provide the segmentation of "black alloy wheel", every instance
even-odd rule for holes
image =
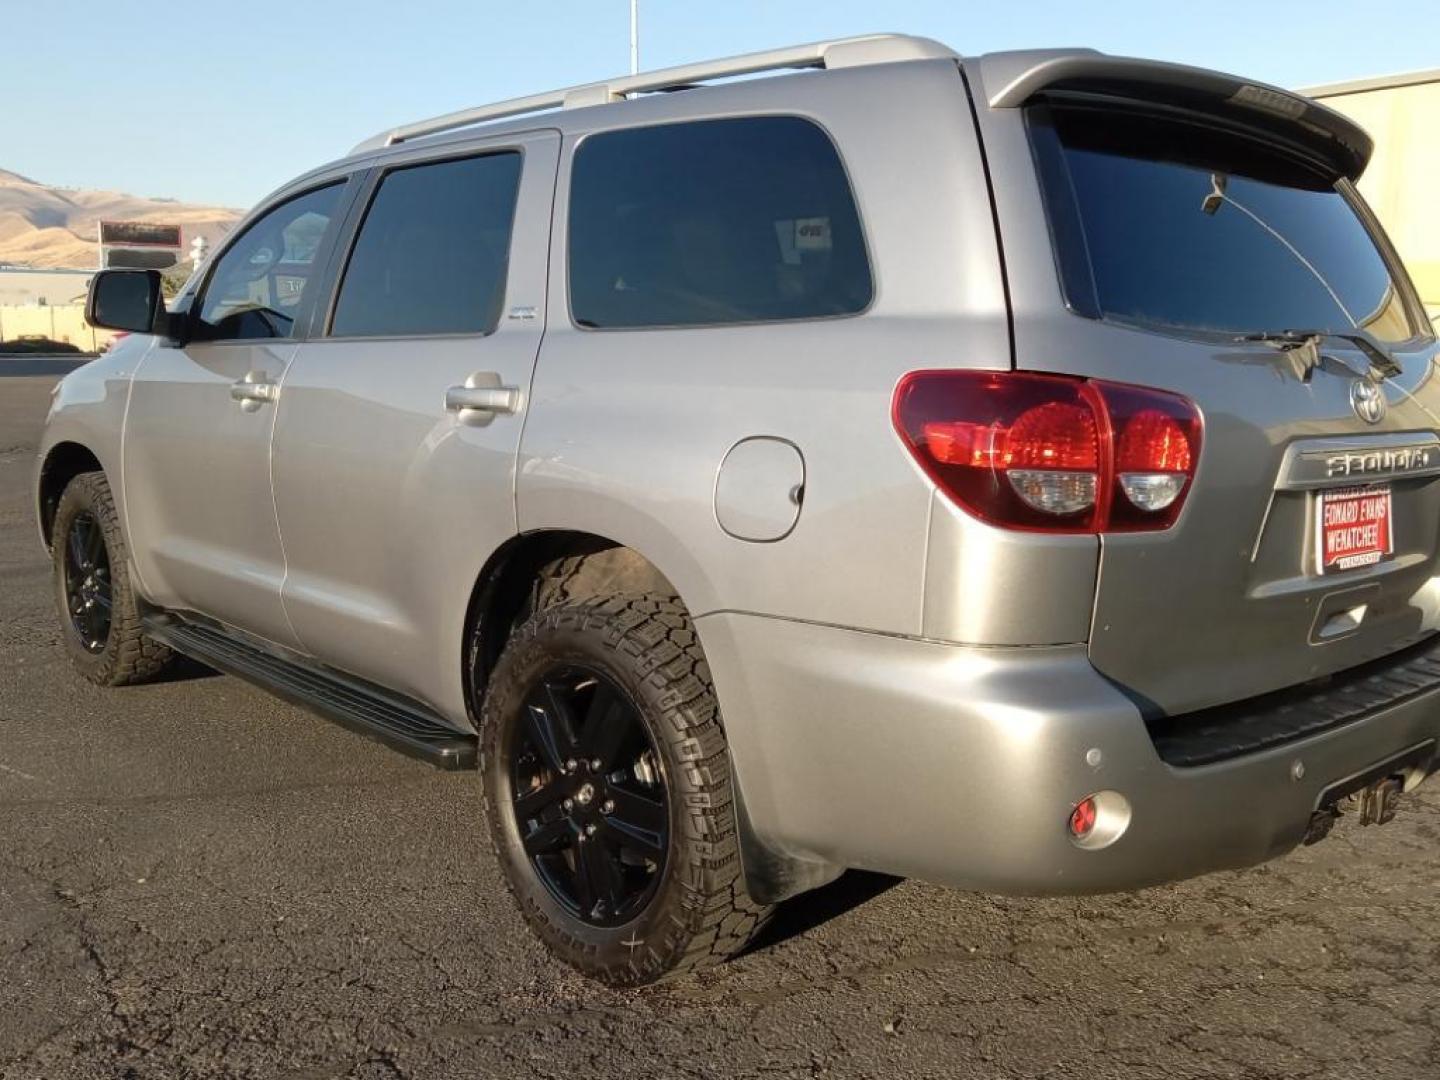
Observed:
[[[626,923],[645,910],[663,877],[670,838],[669,810],[663,766],[637,708],[617,685],[598,671],[569,662],[545,669],[526,691],[509,754],[510,808],[527,859],[550,895],[567,913],[593,927],[614,927]]]
[[[74,516],[64,540],[63,566],[63,587],[72,626],[83,648],[89,653],[98,654],[104,651],[110,635],[113,598],[109,556],[100,524],[92,513],[83,510]]]
[[[742,949],[769,913],[744,888],[729,750],[708,669],[692,620],[676,596],[657,593],[574,594],[599,578],[613,582],[612,567],[580,561],[565,599],[537,608],[513,629],[489,678],[478,710],[482,793],[494,848],[507,884],[527,924],[557,957],[610,986],[639,986],[719,962]]]
[[[79,473],[68,481],[55,505],[50,534],[52,581],[63,646],[81,676],[100,686],[121,686],[146,681],[164,670],[173,658],[170,648],[145,637],[141,607],[130,580],[128,547],[110,489],[102,472]]]

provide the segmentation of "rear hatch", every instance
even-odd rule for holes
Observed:
[[[1264,693],[1362,664],[1419,640],[1440,627],[1440,589],[1435,580],[1440,504],[1440,389],[1433,378],[1434,341],[1407,279],[1346,175],[1347,165],[1306,151],[1304,141],[1258,133],[1215,113],[1102,90],[1063,90],[1034,97],[1023,112],[1069,315],[1049,331],[1017,334],[1017,366],[1161,388],[1190,398],[1203,417],[1203,443],[1180,519],[1166,531],[1103,534],[1090,649],[1093,663],[1153,714],[1175,714]]]

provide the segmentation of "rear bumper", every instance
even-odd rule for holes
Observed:
[[[1327,789],[1405,752],[1416,752],[1412,783],[1433,769],[1440,730],[1440,692],[1420,694],[1326,732],[1214,764],[1178,769],[1162,761],[1136,707],[1090,666],[1084,645],[1035,648],[963,647],[745,615],[716,613],[697,621],[717,687],[746,810],[756,837],[774,852],[805,860],[892,873],[975,890],[1027,894],[1089,893],[1128,889],[1265,861],[1298,845]],[[1100,790],[1119,791],[1133,812],[1125,834],[1103,850],[1083,850],[1068,836],[1067,819],[1075,802]]]

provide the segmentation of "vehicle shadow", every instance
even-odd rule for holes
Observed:
[[[779,904],[768,923],[745,948],[740,956],[766,950],[807,932],[876,898],[902,882],[902,878],[871,872],[850,870],[832,883]]]
[[[160,673],[147,681],[147,685],[158,685],[219,677],[221,673],[183,654],[176,654],[167,667]]]
[[[30,377],[67,374],[93,359],[91,355],[35,355],[0,353],[0,378],[11,377]]]

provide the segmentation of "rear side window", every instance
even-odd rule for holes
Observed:
[[[509,248],[521,166],[519,152],[504,153],[402,168],[385,175],[361,225],[338,294],[330,334],[334,337],[488,333],[496,327],[503,302]]]
[[[1390,343],[1407,340],[1416,333],[1400,291],[1368,229],[1332,176],[1271,144],[1201,122],[1091,106],[1058,104],[1031,110],[1028,119],[1068,302],[1083,314],[1142,324],[1230,334],[1292,329],[1350,332],[1359,327]]]
[[[597,134],[586,138],[576,151],[572,171],[569,226],[569,276],[572,316],[579,326],[604,329],[725,324],[852,315],[868,306],[874,289],[855,203],[839,157],[828,136],[814,123],[795,117],[757,117],[663,125]]]

